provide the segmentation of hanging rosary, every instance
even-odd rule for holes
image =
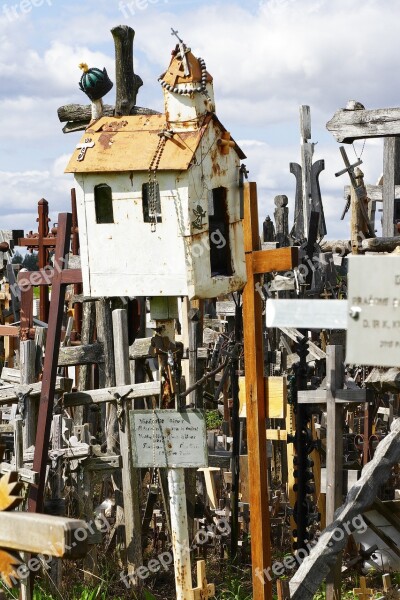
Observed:
[[[149,210],[149,217],[151,225],[151,233],[156,231],[157,218],[158,200],[159,195],[158,188],[157,172],[167,139],[171,139],[173,136],[173,131],[165,130],[158,133],[159,139],[157,147],[149,167],[148,178],[148,188]]]

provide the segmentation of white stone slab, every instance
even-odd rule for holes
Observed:
[[[400,256],[349,256],[348,297],[349,310],[346,363],[386,367],[398,367],[400,363]]]
[[[196,468],[208,466],[206,427],[203,413],[194,410],[181,412],[172,410],[138,411],[130,411],[130,424],[132,445],[133,465],[138,468],[150,467],[187,468]]]
[[[347,329],[347,310],[348,305],[346,300],[321,300],[317,299],[303,300],[276,300],[268,299],[266,307],[266,321],[267,327],[293,327],[299,329]]]

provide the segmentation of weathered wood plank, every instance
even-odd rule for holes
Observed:
[[[82,541],[82,532],[88,531],[85,521],[41,514],[31,514],[20,512],[0,512],[0,526],[2,547],[20,551],[66,558],[81,558],[87,553],[87,540]],[[79,537],[77,534],[79,529]]]
[[[351,143],[357,139],[384,137],[390,137],[400,135],[400,108],[385,108],[387,109],[363,110],[349,110],[341,109],[336,112],[330,121],[326,125],[327,129],[332,133],[338,142]]]
[[[104,353],[103,344],[97,342],[92,344],[78,346],[60,347],[58,365],[63,367],[80,365],[97,364],[104,362]]]
[[[30,391],[29,395],[36,398],[40,396],[42,383],[40,382],[24,385],[17,385],[10,387],[4,389],[0,387],[0,405],[14,403],[18,401],[18,394],[26,394]],[[69,392],[72,386],[72,381],[73,380],[61,377],[57,377],[55,391],[56,393]]]
[[[137,360],[147,358],[151,355],[151,342],[152,338],[140,338],[136,339],[129,349],[129,358],[133,360]]]
[[[313,549],[309,556],[305,558],[299,569],[290,582],[290,588],[292,600],[312,600],[320,585],[327,575],[330,569],[335,563],[338,555],[344,548],[347,542],[348,534],[343,524],[356,528],[357,518],[359,524],[362,512],[373,504],[380,486],[389,478],[393,465],[398,463],[400,459],[400,418],[393,422],[390,433],[381,441],[376,450],[373,459],[363,468],[361,477],[353,486],[349,492],[345,502],[341,508],[336,511],[335,520],[321,535],[317,544]],[[339,529],[343,535],[339,541],[337,533]]]
[[[394,236],[392,237],[368,238],[362,240],[361,245],[361,249],[364,253],[366,251],[381,252],[391,252],[400,246],[400,236]]]
[[[66,408],[75,406],[86,405],[115,401],[115,394],[116,394],[129,400],[142,397],[147,397],[160,394],[160,381],[155,381],[129,385],[112,387],[107,389],[91,390],[64,394],[63,403]]]

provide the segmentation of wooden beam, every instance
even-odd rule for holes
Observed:
[[[97,342],[97,343],[79,346],[60,347],[58,365],[63,367],[80,365],[104,363],[104,359],[103,344]]]
[[[0,325],[0,336],[5,336],[18,337],[20,333],[20,327],[16,326],[4,325]]]
[[[85,521],[39,514],[34,515],[22,512],[0,512],[1,546],[13,550],[73,559],[82,558],[87,553],[87,539],[82,541],[82,532],[87,534],[87,527]]]
[[[246,402],[249,466],[249,481],[250,491],[253,588],[253,597],[259,600],[270,600],[272,596],[272,587],[270,580],[257,577],[257,573],[271,566],[270,531],[268,496],[266,435],[266,402],[265,396],[262,311],[262,299],[256,290],[255,285],[260,282],[260,276],[253,273],[253,250],[259,250],[258,212],[256,183],[251,182],[244,185],[244,239],[247,276],[247,283],[244,289],[243,296],[244,347],[246,370]]]
[[[159,396],[160,392],[160,381],[155,381],[129,385],[112,387],[107,389],[92,390],[69,393],[64,395],[63,400],[63,404],[66,408],[75,406],[97,404],[107,402],[116,401],[115,394],[128,400],[132,400],[136,398],[155,396]]]
[[[252,252],[252,266],[254,275],[274,272],[287,271],[291,270],[299,264],[299,251],[298,247],[289,247],[285,248],[281,248],[274,250],[263,250]]]
[[[336,112],[330,121],[326,125],[327,129],[332,133],[338,142],[351,143],[357,139],[384,137],[390,137],[400,135],[400,108],[386,108],[388,109],[365,110],[349,110],[341,109]]]
[[[42,382],[38,382],[32,384],[11,386],[6,388],[0,388],[0,406],[6,404],[10,404],[18,402],[18,395],[20,394],[24,395],[29,393],[30,397],[38,398],[41,394]],[[57,377],[56,381],[55,392],[59,393],[71,390],[72,384],[72,380],[60,377]]]

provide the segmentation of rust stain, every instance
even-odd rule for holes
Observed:
[[[104,150],[106,150],[110,148],[113,142],[113,139],[115,135],[115,133],[109,133],[103,132],[99,137],[98,141]]]
[[[115,132],[128,125],[128,121],[127,120],[123,120],[121,121],[114,121],[109,123],[105,123],[101,128],[102,131],[110,131]]]

